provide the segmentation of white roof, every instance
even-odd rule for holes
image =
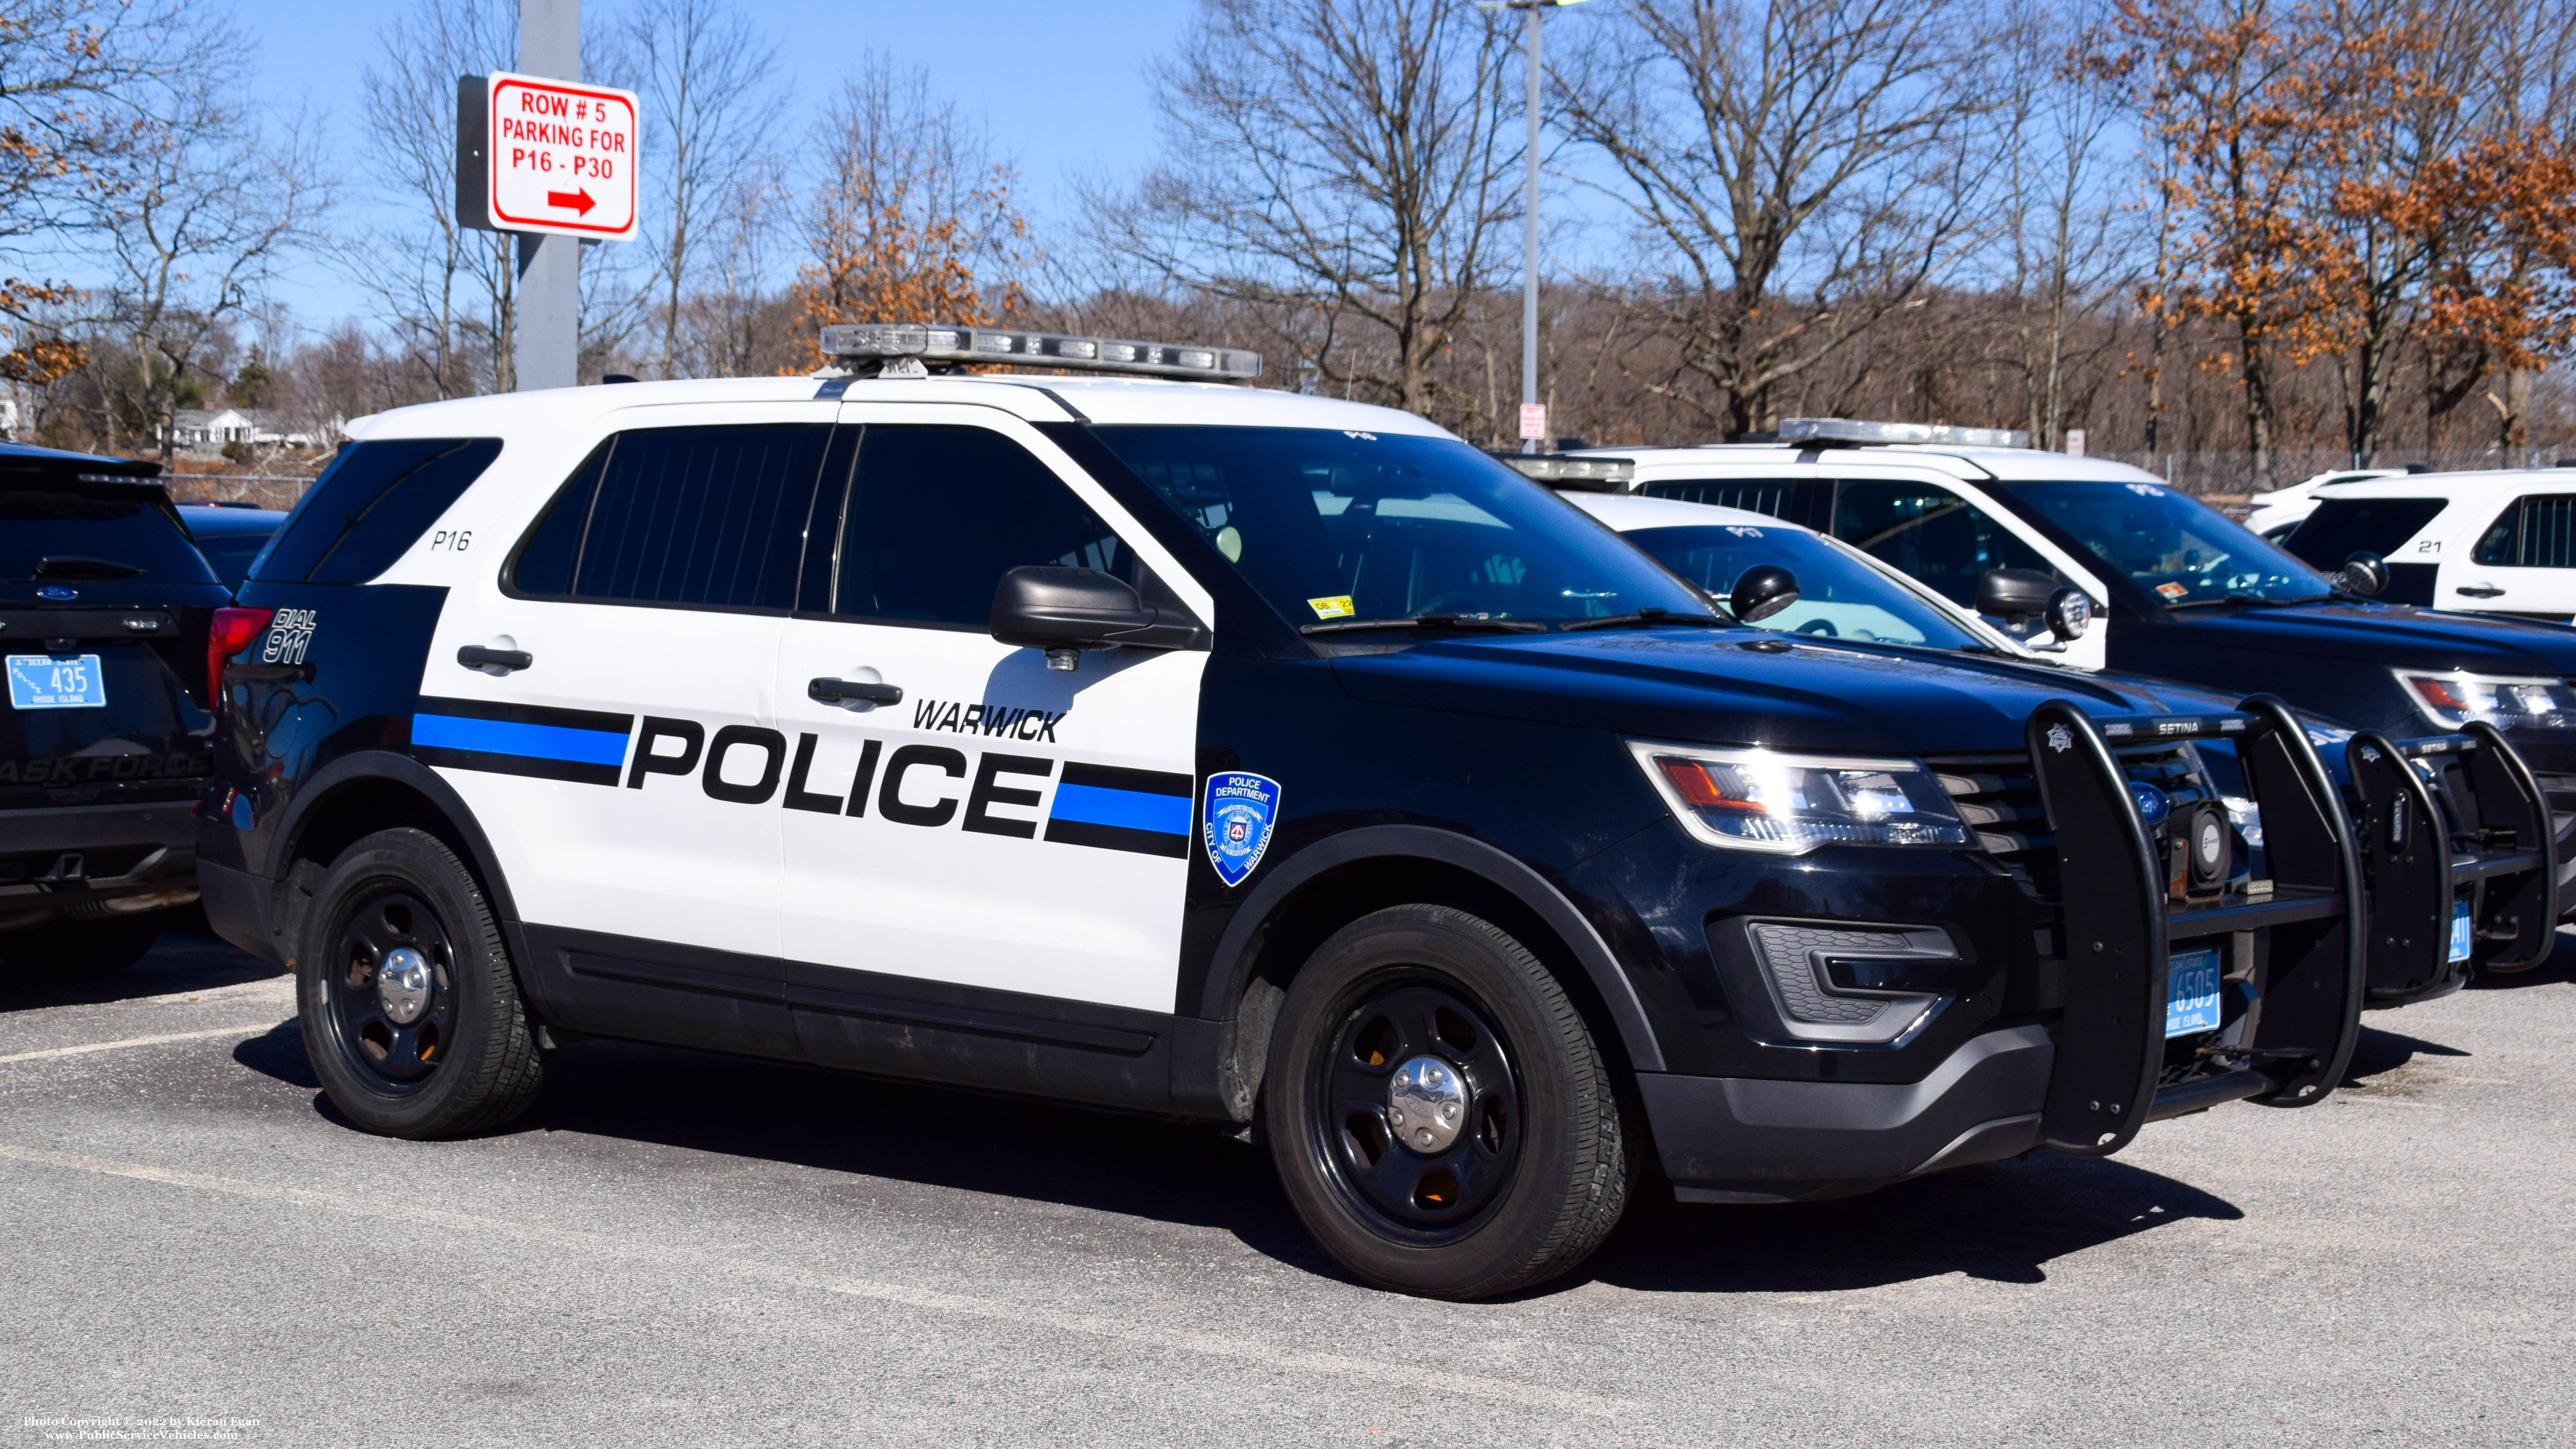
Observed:
[[[1806,447],[1754,443],[1675,448],[1623,448],[1606,446],[1582,450],[1578,455],[1623,458],[1635,461],[1639,483],[1697,477],[1752,476],[1768,469],[1807,461],[1825,465],[1916,465],[1965,480],[2162,482],[2155,474],[2113,460],[2056,453],[2036,449],[1919,444]]]
[[[1400,410],[1326,398],[1225,384],[1009,373],[977,376],[850,380],[838,395],[845,402],[951,403],[992,407],[1032,422],[1084,421],[1113,424],[1176,424],[1352,429],[1399,435],[1451,437],[1444,429]],[[697,403],[753,404],[803,402],[823,397],[829,382],[819,376],[691,380],[577,387],[455,399],[395,409],[349,421],[348,435],[361,439],[509,434],[521,430],[552,431],[586,423],[615,410]]]
[[[1632,494],[1610,494],[1565,490],[1559,494],[1619,533],[1662,527],[1707,526],[1762,526],[1809,531],[1774,516],[1747,510]]]
[[[2318,499],[2391,498],[2480,498],[2488,495],[2534,491],[2576,491],[2576,467],[2539,467],[2529,468],[2407,474],[2320,486],[2312,495]]]

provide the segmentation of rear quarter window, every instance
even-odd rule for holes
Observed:
[[[362,583],[387,569],[495,461],[502,447],[498,439],[450,438],[359,442],[345,449],[300,500],[249,574],[254,582]]]
[[[2448,500],[2437,498],[2373,498],[2365,499],[2332,499],[2322,502],[2285,541],[2287,551],[2311,565],[2329,571],[2340,568],[2352,554],[2363,551],[2390,558],[2445,509]]]

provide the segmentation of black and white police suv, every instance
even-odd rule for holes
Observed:
[[[416,1138],[493,1126],[531,1103],[552,1043],[583,1034],[679,1044],[1260,1129],[1303,1222],[1357,1276],[1418,1294],[1486,1296],[1561,1274],[1610,1230],[1650,1151],[1685,1200],[1817,1199],[2036,1149],[2114,1153],[2148,1121],[2233,1100],[2315,1103],[2338,1081],[2355,1035],[2364,955],[2353,830],[2309,741],[2280,704],[2173,716],[2117,688],[1921,652],[1862,655],[1743,626],[1563,500],[1410,414],[1246,387],[1259,359],[1233,351],[978,328],[830,328],[825,377],[625,385],[437,403],[364,419],[217,624],[224,776],[201,810],[207,912],[231,940],[294,965],[307,1050],[334,1104],[364,1128]],[[2191,738],[2235,739],[2268,836],[2263,879],[2151,841],[2131,790]],[[1125,374],[960,376],[969,362]]]

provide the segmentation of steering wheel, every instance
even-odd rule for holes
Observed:
[[[1819,617],[1798,626],[1794,632],[1825,637],[1840,637],[1838,629],[1830,620]]]

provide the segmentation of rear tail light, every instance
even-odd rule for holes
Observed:
[[[226,662],[251,644],[269,624],[274,611],[268,608],[224,607],[215,612],[208,637],[207,652],[207,698],[210,709],[219,707],[223,696],[222,670]]]

